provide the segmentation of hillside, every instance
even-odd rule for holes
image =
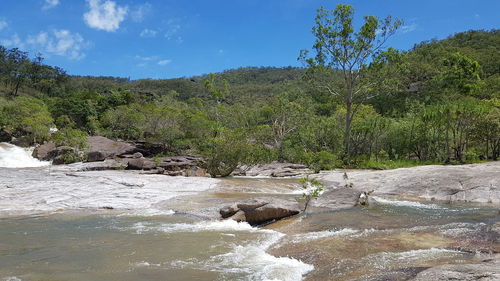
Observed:
[[[275,160],[303,163],[317,169],[342,166],[345,106],[323,87],[310,83],[316,74],[304,68],[288,67],[245,67],[212,74],[184,78],[131,80],[127,78],[80,76],[68,76],[61,68],[44,65],[41,57],[29,58],[28,54],[17,49],[8,49],[0,47],[0,128],[9,135],[26,138],[30,144],[50,139],[60,145],[79,146],[85,136],[98,134],[132,141],[143,140],[162,143],[165,147],[164,154],[194,153],[214,157],[220,161],[228,157],[235,163],[269,162]],[[352,164],[359,167],[390,167],[428,163],[472,162],[498,158],[500,154],[500,104],[500,30],[460,32],[446,39],[423,42],[406,51],[390,49],[379,54],[371,64],[360,70],[361,78],[374,83],[365,93],[372,98],[355,105],[358,111],[354,120],[351,139],[353,143]],[[331,69],[326,84],[334,88],[341,83],[338,71]],[[51,137],[48,129],[55,125],[62,130]]]

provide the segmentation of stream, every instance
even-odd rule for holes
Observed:
[[[169,212],[102,212],[98,213],[66,212],[59,214],[1,218],[0,223],[0,277],[5,280],[291,280],[370,280],[399,277],[403,280],[405,276],[427,267],[452,263],[466,263],[476,260],[480,254],[467,250],[468,243],[480,244],[497,243],[484,235],[499,219],[497,210],[487,207],[428,204],[378,198],[383,203],[370,207],[331,212],[314,213],[296,217],[260,228],[254,228],[245,223],[237,223],[233,221],[197,221]]]
[[[451,204],[407,201],[394,198],[373,196],[370,206],[333,211],[313,211],[276,222],[259,228],[229,220],[206,220],[187,214],[191,211],[218,206],[223,202],[231,202],[259,196],[278,196],[301,197],[299,179],[243,178],[220,179],[171,177],[160,175],[145,175],[128,171],[79,172],[71,167],[52,168],[25,155],[26,151],[2,144],[0,148],[0,166],[31,164],[25,169],[0,168],[0,281],[47,280],[111,280],[407,280],[426,268],[447,264],[463,264],[479,262],[500,251],[499,239],[500,217],[497,209],[493,205]]]

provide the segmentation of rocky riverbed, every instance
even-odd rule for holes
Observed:
[[[147,173],[139,170],[103,170],[94,167],[110,164],[104,161],[66,165],[25,168],[0,168],[0,218],[3,226],[0,232],[0,278],[19,278],[14,280],[62,279],[87,280],[92,276],[106,276],[105,280],[122,279],[124,272],[132,272],[137,279],[147,275],[152,280],[161,280],[167,274],[184,281],[190,275],[205,280],[229,279],[255,280],[499,280],[500,227],[499,198],[500,163],[496,162],[458,166],[429,166],[383,171],[351,170],[324,171],[312,176],[325,184],[325,192],[317,199],[313,199],[305,213],[301,185],[296,177],[273,178],[286,168],[289,175],[304,167],[285,164],[276,164],[247,168],[255,176],[215,179],[204,177],[177,177]],[[75,247],[89,254],[77,255],[77,261],[65,254],[66,249]],[[51,255],[62,257],[44,264],[30,261],[50,259]],[[359,204],[361,194],[368,195],[369,206]],[[144,245],[156,240],[155,245],[139,250],[136,245]],[[111,249],[110,255],[100,252],[103,245]],[[99,265],[92,262],[96,259],[104,259]],[[199,247],[188,246],[196,240]],[[267,224],[281,218],[285,219],[272,224]],[[252,227],[244,221],[261,227]]]

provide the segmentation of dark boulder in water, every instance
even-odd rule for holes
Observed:
[[[259,198],[245,201],[221,208],[220,211],[222,218],[228,218],[237,221],[245,221],[252,225],[260,225],[295,215],[300,213],[301,209],[301,205],[293,198],[288,199],[276,198]]]
[[[12,135],[9,133],[3,130],[0,130],[0,142],[10,142],[12,139]]]

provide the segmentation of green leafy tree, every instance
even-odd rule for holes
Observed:
[[[364,16],[364,23],[356,33],[353,26],[353,17],[354,9],[349,5],[339,4],[334,10],[318,9],[314,26],[312,32],[316,39],[313,46],[315,53],[315,57],[309,57],[309,50],[302,50],[299,59],[305,62],[313,73],[320,73],[313,75],[324,78],[332,77],[336,74],[340,75],[341,81],[334,81],[327,83],[328,79],[321,79],[318,87],[326,90],[344,103],[346,109],[345,118],[344,147],[345,161],[349,160],[351,145],[351,127],[352,121],[360,105],[371,98],[368,90],[375,82],[364,79],[365,68],[370,58],[384,47],[385,42],[398,28],[403,23],[399,20],[394,20],[389,16],[382,20],[374,16]]]

